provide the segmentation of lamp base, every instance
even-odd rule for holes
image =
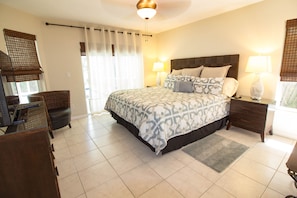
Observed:
[[[254,100],[261,100],[262,96],[264,92],[264,87],[261,79],[261,75],[260,74],[256,74],[254,80],[254,81],[251,86],[250,90],[251,98]]]
[[[156,82],[156,86],[159,87],[161,86],[161,81],[160,72],[157,72]]]
[[[251,99],[254,100],[260,101],[262,98],[260,97],[252,97],[251,95]]]

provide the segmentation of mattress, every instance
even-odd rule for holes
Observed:
[[[229,107],[230,99],[223,94],[203,94],[193,93],[173,92],[173,90],[162,87],[151,87],[153,88],[148,88],[124,90],[117,91],[110,94],[105,106],[105,110],[116,113],[120,117],[128,122],[133,124],[139,131],[138,135],[155,149],[156,155],[166,146],[168,140],[174,137],[186,134],[225,117],[229,114]]]

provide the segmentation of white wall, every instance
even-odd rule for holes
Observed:
[[[36,35],[38,44],[38,50],[40,54],[41,64],[44,71],[44,75],[46,83],[46,90],[57,90],[68,89],[71,93],[72,118],[84,116],[87,114],[85,97],[83,79],[80,57],[80,49],[79,42],[84,41],[84,37],[83,30],[81,29],[53,26],[46,26],[44,22],[82,26],[86,25],[78,22],[58,20],[56,19],[43,19],[6,6],[0,3],[0,28],[3,29],[5,28],[32,34]],[[143,37],[144,65],[145,63],[144,75],[145,85],[151,85],[155,84],[156,74],[152,70],[153,62],[158,60],[157,55],[155,37]],[[0,50],[6,52],[4,36],[0,36]]]
[[[41,25],[42,25],[39,18],[33,16],[12,8],[5,6],[2,4],[0,4],[0,26],[1,30],[0,39],[0,50],[4,52],[6,52],[6,48],[3,33],[2,31],[4,28],[9,29],[15,30],[27,33],[37,35],[38,42],[39,48],[42,48],[43,46],[41,34]],[[40,50],[42,55],[43,55],[42,50]]]
[[[277,84],[279,81],[279,73],[281,65],[282,56],[285,34],[285,28],[286,20],[290,19],[297,18],[297,0],[265,0],[259,3],[217,16],[200,21],[166,32],[161,33],[157,35],[158,55],[161,57],[167,57],[167,59],[191,57],[240,53],[239,74],[239,94],[244,95],[249,95],[250,85],[253,78],[251,74],[245,73],[245,69],[248,57],[251,55],[264,54],[271,55],[272,63],[272,73],[265,75],[263,80],[265,88],[264,98],[275,99]],[[293,121],[297,117],[296,113],[281,111],[277,110],[275,114],[274,125],[274,133],[285,136],[297,139],[297,123]]]
[[[87,114],[83,79],[81,61],[80,56],[80,47],[79,42],[83,41],[83,30],[74,28],[70,28],[54,26],[46,26],[45,24],[46,20],[42,20],[42,35],[44,39],[44,52],[46,55],[45,61],[47,66],[47,70],[46,72],[48,77],[47,81],[48,89],[51,90],[66,89],[70,90],[71,96],[71,105],[73,117],[83,116]]]
[[[297,112],[295,111],[291,111],[280,109],[278,109],[275,111],[273,129],[273,133],[276,134],[291,138],[297,140],[297,126],[296,122],[297,118]]]
[[[268,75],[264,76],[265,89],[264,98],[274,98],[276,86],[279,78],[279,74],[285,35],[285,23],[287,19],[297,18],[297,0],[266,0],[259,3],[230,12],[210,18],[187,25],[170,31],[161,33],[157,35],[158,53],[160,57],[167,57],[169,60],[173,58],[195,57],[199,56],[218,55],[240,53],[239,83],[240,81],[239,93],[243,95],[249,95],[249,88],[253,75],[244,72],[248,57],[249,55],[266,54],[272,56],[272,73]]]
[[[2,29],[6,28],[36,35],[41,65],[44,71],[44,77],[46,84],[46,90],[61,90],[65,89],[70,90],[71,96],[72,117],[78,117],[76,116],[86,115],[86,108],[84,94],[80,59],[79,42],[82,36],[81,34],[74,30],[70,31],[67,29],[58,30],[54,27],[49,27],[44,24],[44,20],[18,10],[0,4],[0,19],[1,17],[0,28]],[[4,36],[0,36],[0,50],[6,52]]]

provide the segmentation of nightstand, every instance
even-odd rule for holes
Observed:
[[[272,136],[272,127],[274,115],[274,110],[268,107],[274,105],[275,101],[268,99],[254,100],[247,96],[243,96],[240,98],[232,98],[231,101],[230,106],[229,121],[227,125],[227,131],[232,125],[238,127],[254,132],[259,133],[261,138],[261,141],[264,142],[265,134],[269,132]]]

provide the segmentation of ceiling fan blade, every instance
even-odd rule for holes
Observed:
[[[112,13],[114,17],[118,17],[125,18],[129,16],[133,16],[134,13],[136,17],[137,16],[136,11],[136,5],[134,0],[125,0],[127,1],[119,0],[101,0],[101,4],[103,8],[104,12],[111,13]]]
[[[101,3],[104,5],[118,6],[125,7],[131,7],[131,6],[135,8],[136,9],[137,0],[101,0]]]
[[[156,1],[158,6],[157,9],[157,14],[161,15],[163,19],[174,17],[186,11],[189,7],[191,3],[191,0],[171,0],[173,1],[165,0]]]

